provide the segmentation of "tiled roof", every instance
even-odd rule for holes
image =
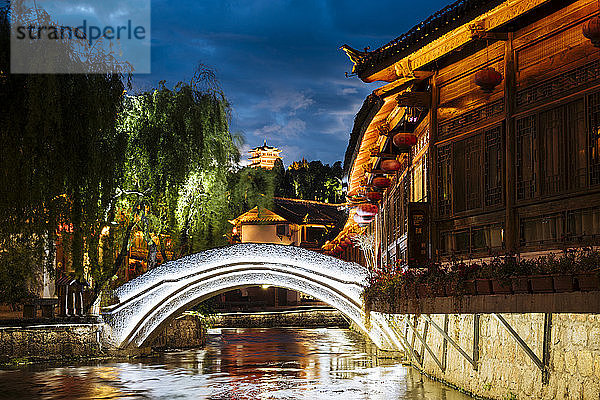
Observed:
[[[344,164],[344,175],[348,175],[351,167],[352,167],[354,155],[358,152],[358,146],[360,146],[362,135],[375,114],[379,111],[383,104],[383,100],[371,93],[365,100],[361,108],[355,117],[354,122],[353,129],[351,133],[349,143],[345,153]]]
[[[272,210],[256,207],[231,221],[233,224],[242,223],[266,223],[287,222],[300,225],[309,224],[330,225],[337,226],[345,222],[346,216],[340,205],[305,200],[282,198],[274,198]]]
[[[355,63],[354,70],[361,78],[367,76],[400,60],[420,48],[483,13],[488,11],[501,4],[504,0],[458,0],[432,15],[389,43],[371,52],[364,52],[354,51],[357,56],[352,58]]]
[[[231,221],[235,224],[240,223],[263,223],[282,222],[286,222],[286,219],[269,210],[264,208],[259,208],[258,206],[245,213],[239,216],[235,220]]]
[[[251,153],[257,151],[277,151],[281,152],[281,150],[275,147],[269,146],[265,140],[262,146],[256,147],[250,150],[249,152]]]

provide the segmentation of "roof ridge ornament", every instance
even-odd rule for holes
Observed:
[[[353,48],[346,44],[343,44],[339,49],[343,50],[355,66],[361,63],[363,58],[367,56],[369,47],[365,48],[365,51],[360,51]],[[353,68],[353,73],[354,71],[354,67]]]

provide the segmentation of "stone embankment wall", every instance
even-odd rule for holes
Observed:
[[[100,340],[100,335],[102,328],[102,324],[65,324],[63,325],[36,325],[25,327],[0,327],[0,363],[6,363],[11,361],[40,361],[64,358],[96,357],[104,354]]]
[[[102,334],[103,324],[97,323],[95,324],[53,324],[5,327],[0,327],[0,364],[54,360],[109,357],[115,356],[120,357],[129,355],[129,353],[106,347],[102,342]],[[173,320],[156,338],[151,347],[155,349],[201,347],[205,344],[206,331],[200,319],[194,316],[184,315],[183,317]],[[130,355],[137,355],[136,351]]]
[[[338,310],[302,310],[300,311],[270,312],[256,313],[242,313],[220,314],[214,315],[207,318],[208,326],[216,328],[257,328],[280,327],[316,328],[331,327],[348,327],[349,323]]]
[[[201,319],[194,315],[188,315],[184,315],[172,321],[154,340],[150,346],[154,349],[170,349],[175,348],[180,349],[204,347],[206,339],[206,329]]]
[[[586,399],[600,400],[600,314],[552,314],[551,328],[547,343],[547,380],[543,379],[541,370],[505,326],[491,314],[479,315],[479,341],[475,342],[475,316],[471,314],[448,315],[446,334],[463,349],[466,354],[477,361],[477,369],[421,315],[387,315],[387,317],[393,324],[394,328],[414,350],[411,363],[426,374],[479,396],[495,399]],[[544,363],[544,314],[500,314],[540,360]],[[445,315],[430,315],[432,321],[444,331]],[[445,370],[441,369],[418,336],[423,339]],[[412,323],[418,333],[416,337],[407,323]]]

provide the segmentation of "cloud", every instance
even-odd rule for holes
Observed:
[[[272,145],[286,149],[286,159],[293,161],[298,158],[317,159],[330,163],[343,158],[355,115],[367,95],[383,83],[366,84],[355,77],[346,79],[344,73],[350,71],[353,65],[338,47],[345,43],[359,49],[370,45],[372,50],[399,36],[421,20],[445,5],[448,0],[433,0],[416,7],[412,3],[384,0],[375,8],[368,2],[353,0],[284,0],[277,2],[270,0],[228,0],[214,1],[180,0],[176,4],[169,0],[152,0],[152,75],[135,75],[134,84],[136,88],[157,87],[159,80],[166,80],[169,86],[181,81],[189,81],[198,62],[202,62],[214,68],[233,109],[231,130],[244,133],[250,147],[261,145],[265,138]]]
[[[251,146],[245,143],[238,149],[240,153],[240,161],[238,165],[242,167],[248,166],[251,163],[248,157]]]
[[[354,88],[344,88],[341,90],[341,94],[343,95],[354,94],[358,93],[358,89]]]
[[[288,113],[292,114],[299,110],[305,109],[314,103],[313,99],[309,97],[306,93],[294,91],[286,91],[288,92],[276,91],[278,92],[271,93],[268,99],[257,104],[256,108],[261,109],[266,109],[273,112],[287,111]]]
[[[267,139],[274,137],[281,137],[288,138],[297,136],[300,133],[304,132],[306,128],[306,124],[304,121],[297,118],[294,118],[289,120],[283,125],[276,124],[266,125],[259,129],[254,132],[254,136],[259,137],[263,137]]]

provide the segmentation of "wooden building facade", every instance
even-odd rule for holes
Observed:
[[[372,52],[357,51],[347,46],[342,47],[354,63],[353,72],[365,82],[384,82],[365,101],[356,118],[345,160],[345,175],[351,201],[360,202],[378,176],[388,175],[392,182],[378,203],[379,212],[366,230],[375,234],[378,263],[388,263],[413,257],[412,245],[420,246],[430,259],[446,260],[452,257],[479,258],[506,252],[528,253],[600,244],[600,51],[598,47],[599,5],[596,0],[516,0],[500,1],[460,0],[446,7],[390,43]],[[426,244],[412,243],[409,213],[415,202],[427,211],[428,223]],[[403,149],[391,143],[397,133],[415,135],[416,143]],[[382,170],[382,160],[395,159],[402,165],[397,172]]]

